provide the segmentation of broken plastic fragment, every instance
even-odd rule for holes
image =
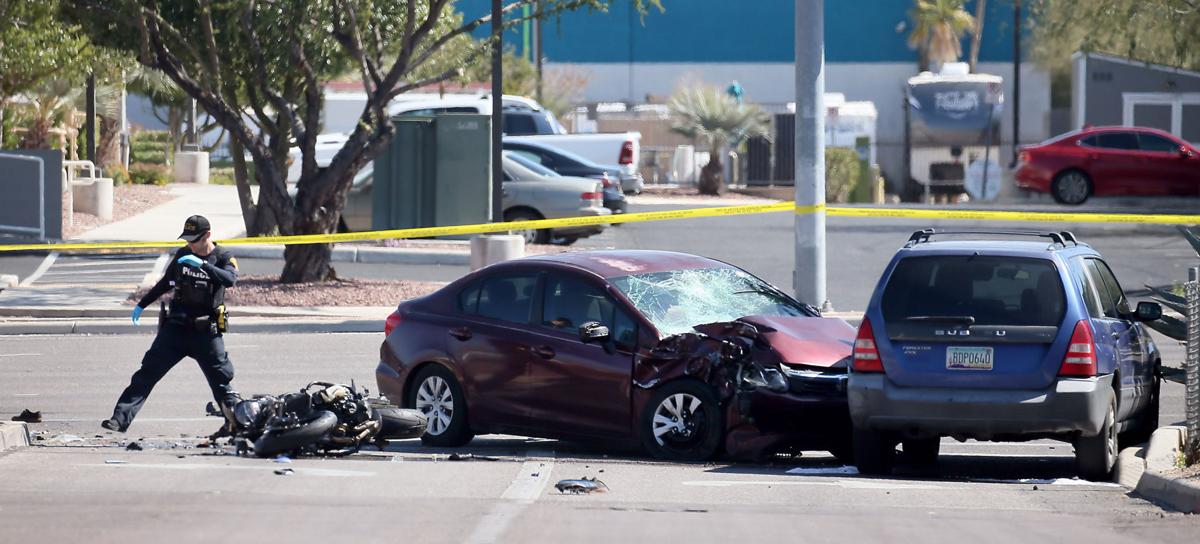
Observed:
[[[286,463],[290,463],[292,462],[291,458],[285,455],[281,455],[275,458],[274,457],[274,462],[282,464]]]
[[[137,442],[130,442],[126,447],[127,450],[132,451],[143,451],[144,448]]]
[[[295,473],[294,469],[288,468],[284,468],[282,469],[278,469],[274,471],[274,474],[279,475],[291,475]]]
[[[605,483],[595,478],[583,478],[579,479],[573,479],[561,480],[554,486],[560,493],[583,494],[597,492],[607,492],[609,489]]]

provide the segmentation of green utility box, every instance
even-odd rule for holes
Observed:
[[[372,225],[374,230],[382,230],[485,223],[490,220],[491,196],[490,117],[486,115],[454,113],[431,116],[398,116],[393,118],[397,133],[382,154],[375,160],[372,205]]]

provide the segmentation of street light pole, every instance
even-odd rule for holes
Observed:
[[[825,109],[823,104],[824,82],[823,0],[795,0],[795,84],[796,88],[795,159],[795,262],[793,285],[796,297],[802,302],[827,309],[829,305],[826,289],[825,213],[824,121]]]
[[[492,112],[491,117],[491,217],[493,222],[503,221],[502,212],[503,185],[502,162],[502,125],[503,119],[502,82],[503,78],[502,69],[502,47],[503,41],[501,19],[502,15],[501,0],[492,0],[492,13],[491,28],[493,41],[492,62],[491,97]]]
[[[1018,147],[1020,143],[1020,80],[1021,58],[1021,29],[1022,25],[1021,6],[1021,0],[1014,0],[1013,50],[1014,48],[1013,71],[1013,151],[1011,166],[1015,167],[1018,155]]]

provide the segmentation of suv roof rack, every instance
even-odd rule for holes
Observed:
[[[929,242],[931,237],[938,235],[989,235],[1022,236],[1048,238],[1055,244],[1065,247],[1069,244],[1075,246],[1084,245],[1069,231],[1052,232],[1042,231],[996,230],[939,230],[928,228],[913,233],[904,247],[912,247],[918,244]]]

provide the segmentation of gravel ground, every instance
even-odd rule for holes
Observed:
[[[666,197],[678,198],[681,202],[692,201],[701,201],[719,199],[755,199],[761,197],[733,192],[727,189],[717,196],[705,195],[699,195],[697,187],[659,187],[648,185],[643,190],[642,194],[649,196]],[[628,197],[631,203],[637,203],[637,197]]]
[[[126,184],[114,186],[113,215],[112,222],[119,221],[142,212],[148,209],[173,199],[166,187],[147,185]],[[64,216],[63,239],[72,239],[87,231],[108,223],[91,214],[76,212],[73,215],[73,224],[68,224]],[[63,209],[67,210],[67,196],[63,195]]]
[[[248,275],[240,277],[236,286],[226,291],[226,302],[230,307],[245,306],[389,306],[434,292],[445,284],[440,282],[426,282],[399,280],[342,279],[326,282],[295,284],[280,284],[277,276],[260,276]],[[140,289],[126,300],[127,305],[135,304],[147,291]]]

